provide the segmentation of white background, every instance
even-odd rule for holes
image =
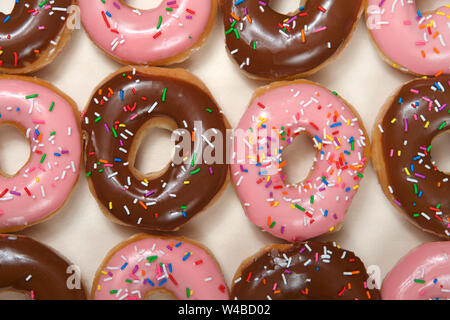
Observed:
[[[343,229],[336,233],[319,237],[314,240],[335,241],[345,248],[356,252],[366,265],[379,265],[383,278],[397,261],[411,249],[422,243],[440,240],[421,231],[405,220],[387,200],[378,184],[373,168],[371,164],[367,168],[359,191],[350,207]],[[21,232],[53,247],[81,267],[84,283],[90,289],[95,272],[109,249],[139,231],[135,229],[114,224],[103,215],[89,191],[83,167],[79,181],[65,207],[49,221],[29,228]],[[332,90],[336,91],[358,110],[370,135],[377,114],[387,98],[396,91],[399,85],[414,78],[393,69],[382,61],[371,42],[365,24],[361,21],[350,43],[337,60],[308,79],[318,82]],[[232,186],[230,184],[219,200],[209,209],[194,219],[173,235],[189,237],[207,246],[215,255],[222,268],[228,285],[241,261],[266,245],[282,241],[260,231],[246,217]],[[187,61],[177,66],[188,70],[204,81],[211,91],[234,127],[245,111],[255,88],[268,83],[248,80],[230,60],[225,52],[222,17],[220,13],[210,37],[204,47]],[[34,75],[52,83],[72,97],[77,103],[80,110],[84,109],[92,92],[103,79],[120,67],[93,45],[82,29],[74,32],[72,39],[62,54],[48,67]],[[25,138],[7,126],[0,125],[0,168],[7,172],[16,172],[27,159],[28,145]],[[140,168],[145,172],[163,167],[168,160],[169,152],[164,148],[170,134],[153,130],[150,139],[144,140],[138,160]],[[300,138],[296,145],[305,149],[300,151],[289,150],[291,161],[288,171],[291,180],[305,177],[311,164],[314,153],[311,142]],[[439,165],[449,171],[449,140],[446,134],[446,143],[443,138],[433,149]],[[449,2],[423,0],[418,3],[423,11]],[[157,0],[136,0],[127,2],[140,8],[162,2]],[[283,0],[280,7],[287,12],[299,1]],[[8,1],[1,0],[0,9],[9,7]],[[297,159],[301,160],[293,166]]]

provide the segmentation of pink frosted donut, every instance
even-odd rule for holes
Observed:
[[[217,12],[217,5],[216,0],[165,0],[156,8],[148,10],[138,10],[127,5],[124,0],[108,0],[104,1],[78,0],[81,12],[81,19],[85,29],[96,45],[102,49],[105,53],[121,63],[128,64],[166,65],[180,62],[186,59],[196,50],[203,45],[213,26]]]
[[[161,291],[181,300],[187,299],[196,300],[229,300],[229,292],[220,268],[211,252],[194,241],[184,238],[168,237],[152,235],[139,234],[119,244],[109,252],[98,270],[93,283],[91,295],[92,299],[101,300],[141,300]]]
[[[308,239],[336,229],[344,219],[348,206],[356,193],[365,167],[368,161],[369,141],[363,125],[356,111],[335,93],[309,81],[299,81],[275,83],[257,90],[235,133],[235,151],[231,167],[233,180],[239,197],[247,215],[253,223],[275,236],[290,241],[296,241]],[[283,168],[287,160],[283,159],[282,150],[291,143],[296,136],[303,133],[312,137],[316,150],[316,157],[308,178],[298,184],[287,184]]]
[[[366,4],[366,15],[368,28],[376,45],[386,60],[394,67],[406,72],[419,75],[450,74],[450,30],[449,25],[450,5],[443,6],[432,13],[421,13],[418,9],[415,1],[397,0],[368,0]]]
[[[400,260],[400,261],[390,272],[384,280],[381,293],[384,300],[414,300],[437,299],[450,299],[450,242],[434,242],[424,244],[413,250]]]
[[[20,230],[44,220],[61,208],[68,197],[78,178],[81,155],[81,141],[78,117],[75,115],[76,105],[70,98],[47,82],[33,78],[2,75],[0,79],[0,124],[10,124],[16,127],[25,134],[30,144],[30,157],[27,163],[13,177],[0,172],[0,232],[11,232]]]

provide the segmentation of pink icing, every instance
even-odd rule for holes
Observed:
[[[21,125],[25,130],[31,146],[29,162],[13,177],[8,179],[0,174],[0,195],[4,193],[0,198],[0,228],[23,226],[39,221],[59,209],[69,195],[78,177],[81,154],[81,142],[78,121],[74,114],[71,104],[53,91],[43,86],[28,81],[0,79],[0,123],[11,122]],[[33,98],[29,97],[36,94],[40,95]],[[53,103],[53,109],[49,111]]]
[[[368,0],[368,6],[366,12],[368,27],[377,45],[386,57],[393,62],[397,64],[397,67],[417,74],[426,75],[434,75],[441,72],[446,73],[450,73],[450,29],[448,25],[450,12],[450,6],[445,6],[438,9],[432,14],[423,14],[421,18],[419,16],[415,1],[385,0]]]
[[[412,251],[404,257],[401,260],[390,272],[384,280],[381,293],[384,300],[411,300],[434,299],[440,298],[445,299],[450,299],[450,242],[432,242],[420,246]]]
[[[359,123],[358,118],[339,97],[316,84],[294,83],[272,89],[254,99],[240,121],[237,131],[252,128],[241,137],[236,133],[236,156],[231,167],[233,180],[246,213],[252,222],[277,237],[292,241],[309,239],[332,230],[339,223],[343,221],[347,208],[357,191],[365,164],[364,151],[366,136]],[[282,171],[283,159],[276,146],[278,142],[281,150],[291,143],[294,135],[305,131],[311,136],[318,151],[311,174],[306,180],[296,185],[287,185]],[[271,140],[270,150],[260,150],[259,160],[255,157],[256,149],[267,145],[267,135]],[[246,153],[240,152],[238,143],[246,140],[245,147]],[[254,153],[248,158],[251,144]],[[272,128],[269,134],[263,131],[268,128]],[[260,136],[259,144],[256,135]],[[341,163],[340,157],[344,157]]]
[[[138,64],[150,64],[165,59],[171,58],[185,51],[194,45],[201,37],[208,23],[212,8],[211,1],[186,0],[164,1],[156,8],[149,10],[137,10],[124,5],[122,1],[117,1],[106,0],[104,4],[102,1],[80,0],[81,17],[83,25],[91,38],[95,43],[109,54],[121,60]],[[160,16],[162,21],[158,29]],[[165,10],[170,7],[172,11]]]
[[[220,269],[213,257],[200,247],[188,241],[162,239],[155,236],[149,236],[132,242],[114,253],[101,272],[96,288],[94,299],[99,300],[134,300],[144,298],[146,294],[155,289],[163,288],[174,294],[179,299],[206,300],[229,300],[229,294]]]

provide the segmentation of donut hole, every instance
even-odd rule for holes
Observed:
[[[178,300],[175,295],[175,294],[168,290],[169,289],[161,288],[156,288],[158,289],[153,289],[146,292],[143,298],[145,300]]]
[[[137,145],[132,147],[132,155],[134,150],[136,150],[136,154],[135,159],[130,159],[130,164],[137,172],[137,176],[145,177],[150,179],[154,179],[163,174],[169,166],[174,156],[175,150],[174,143],[171,139],[172,132],[176,127],[175,123],[166,119],[160,118],[154,118],[145,124],[141,130],[136,135]]]
[[[301,134],[294,138],[291,144],[284,148],[282,152],[282,158],[286,163],[283,167],[283,172],[286,176],[285,183],[287,185],[296,185],[308,178],[312,170],[312,168],[316,154],[316,150],[314,147],[313,142],[310,136],[306,134]]]
[[[417,4],[417,8],[422,12],[431,12],[441,7],[449,4],[448,1],[449,0],[431,0],[433,1],[427,0],[418,0],[416,6]]]
[[[6,15],[10,15],[8,14],[12,13],[14,7],[16,2],[16,0],[3,0],[1,1],[0,2],[0,12],[5,14]]]
[[[6,289],[4,290],[0,290],[0,300],[31,300],[31,297],[29,293],[28,292],[10,289]]]
[[[150,10],[158,7],[165,1],[161,0],[125,0],[124,2],[130,7],[140,10]]]
[[[437,167],[441,172],[445,172],[446,174],[450,174],[450,131],[447,131],[435,137],[432,141],[432,148],[430,152],[433,160],[434,160]]]
[[[298,11],[300,7],[306,3],[306,0],[286,0],[282,1],[276,0],[274,1],[270,1],[268,5],[271,9],[280,14],[284,15],[293,16]]]
[[[19,125],[6,123],[7,124],[0,124],[0,174],[9,177],[16,175],[25,165],[28,161],[31,153],[29,140],[25,137],[25,129]]]

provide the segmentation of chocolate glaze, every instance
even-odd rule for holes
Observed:
[[[85,289],[83,287],[79,289],[69,289],[67,286],[67,279],[71,275],[66,272],[70,264],[48,247],[30,238],[24,236],[8,235],[0,235],[0,290],[15,290],[32,296],[33,299],[40,300],[82,300],[86,299]]]
[[[149,230],[175,230],[205,208],[221,190],[227,180],[228,164],[215,164],[198,163],[200,144],[204,150],[209,146],[202,138],[201,143],[190,142],[192,151],[182,165],[172,163],[164,173],[157,178],[148,178],[148,186],[142,184],[144,177],[137,176],[137,172],[129,163],[129,151],[133,148],[136,133],[152,119],[169,119],[176,124],[177,128],[185,129],[192,133],[194,129],[194,121],[202,121],[203,130],[214,128],[225,136],[226,132],[226,120],[210,94],[191,82],[172,76],[166,71],[167,75],[149,75],[138,70],[134,76],[131,68],[124,68],[99,87],[103,92],[99,96],[98,89],[88,105],[82,127],[85,136],[86,162],[90,185],[103,209],[123,224]],[[112,167],[98,165],[100,160],[107,160]],[[192,167],[192,155],[196,152],[196,163]],[[167,100],[162,101],[165,87]],[[113,126],[119,138],[114,138]],[[169,70],[167,69],[149,68],[148,70]],[[128,153],[119,150],[121,142],[124,150]],[[159,103],[149,114],[155,102]],[[118,174],[112,178],[107,177],[116,172]],[[123,100],[121,100],[120,90],[123,90]],[[227,154],[223,143],[223,155]],[[198,142],[199,135],[194,135]],[[94,121],[100,116],[99,122]],[[106,129],[105,125],[112,129]]]
[[[279,14],[269,7],[270,0],[265,1],[264,12],[260,9],[261,3],[257,0],[247,0],[237,5],[235,0],[222,0],[222,9],[224,13],[224,23],[226,34],[226,46],[240,67],[249,57],[249,65],[244,65],[243,70],[255,77],[266,79],[281,79],[312,71],[322,65],[342,48],[355,26],[361,13],[363,0],[353,0],[339,1],[333,0],[307,0],[303,10],[295,12],[296,19],[284,26],[283,21],[292,19],[292,16]],[[238,40],[235,31],[230,31],[235,20],[230,13],[231,13],[240,19],[233,27],[238,30],[239,36]],[[304,43],[302,41],[302,30],[307,26]],[[328,29],[318,32],[313,31],[326,26]],[[317,8],[325,8],[325,13]],[[252,46],[256,41],[256,51]],[[248,15],[250,19],[243,19]],[[292,26],[295,20],[296,27]],[[332,48],[327,47],[329,42]],[[279,30],[283,30],[284,36]],[[238,52],[233,53],[237,48]],[[280,29],[280,24],[284,29]]]
[[[23,67],[36,61],[41,57],[39,53],[52,46],[51,41],[58,41],[58,37],[65,26],[66,20],[69,15],[67,11],[56,10],[52,10],[54,7],[67,9],[71,4],[76,4],[76,0],[55,0],[50,9],[48,3],[41,7],[43,0],[20,0],[14,7],[13,11],[8,16],[0,12],[0,47],[3,52],[0,56],[0,67],[14,69]],[[39,27],[46,27],[40,31]],[[16,58],[14,53],[18,53]],[[35,15],[34,12],[40,12]]]
[[[338,299],[347,300],[358,299],[365,300],[369,299],[380,300],[379,289],[365,289],[368,276],[364,264],[354,253],[336,247],[334,243],[305,242],[286,245],[278,245],[268,246],[255,256],[242,264],[234,279],[231,294],[232,299],[247,300],[261,300],[266,299],[289,300],[333,300]],[[348,272],[354,272],[354,275],[344,275]]]
[[[450,75],[427,79],[416,79],[404,85],[394,97],[381,122],[381,126],[384,132],[381,137],[382,154],[388,183],[392,188],[394,202],[410,220],[421,228],[450,240],[450,188],[449,175],[439,171],[428,149],[432,144],[432,139],[450,129]],[[442,85],[444,91],[438,87],[438,83]],[[400,149],[402,156],[397,156]],[[407,118],[407,128],[404,122]],[[417,188],[417,194],[414,187],[414,184]],[[412,92],[418,89],[418,93]]]

